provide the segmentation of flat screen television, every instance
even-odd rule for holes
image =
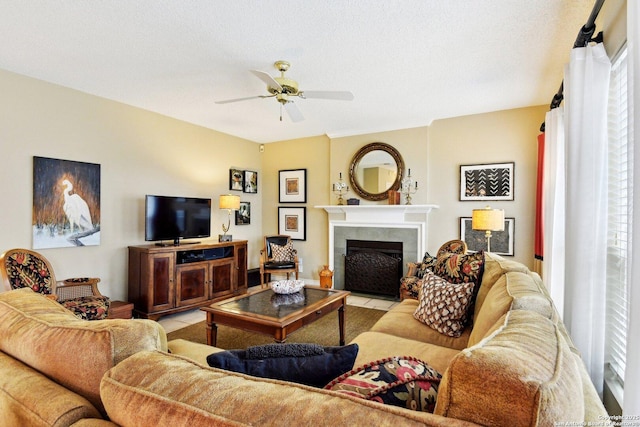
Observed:
[[[211,229],[211,199],[206,198],[180,197],[149,195],[145,196],[145,241],[159,241],[158,245],[164,245],[162,241],[171,240],[173,245],[179,245],[181,239],[186,239],[210,237]]]

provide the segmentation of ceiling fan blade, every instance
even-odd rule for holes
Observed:
[[[272,76],[265,72],[257,70],[250,70],[250,72],[267,84],[267,86],[278,90],[280,93],[282,90],[282,88],[280,84],[275,80],[274,80]]]
[[[350,101],[354,99],[354,95],[348,91],[302,91],[300,96],[304,98],[325,99]]]
[[[215,101],[215,104],[225,104],[242,101],[254,99],[258,98],[262,98],[265,96],[250,96],[252,97],[248,97],[238,98],[232,99],[219,101]]]
[[[296,104],[290,101],[284,104],[284,107],[287,113],[293,122],[297,122],[305,120],[304,119],[304,117],[299,109]]]

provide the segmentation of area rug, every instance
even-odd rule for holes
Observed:
[[[339,346],[338,312],[336,311],[288,335],[286,342],[314,343],[326,346]],[[267,344],[275,342],[272,337],[222,325],[218,326],[216,347],[226,349],[244,349],[250,346]],[[351,306],[346,306],[345,311],[345,342],[348,343],[361,333],[369,330],[378,319],[385,314],[385,311]],[[206,323],[203,321],[167,334],[168,340],[181,339],[206,344]]]

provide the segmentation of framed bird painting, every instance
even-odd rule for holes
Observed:
[[[100,245],[100,165],[96,164],[34,156],[33,181],[33,217],[32,221],[33,249]]]

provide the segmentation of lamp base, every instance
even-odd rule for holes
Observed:
[[[219,242],[228,242],[232,241],[232,235],[225,234],[223,235],[219,235]]]

